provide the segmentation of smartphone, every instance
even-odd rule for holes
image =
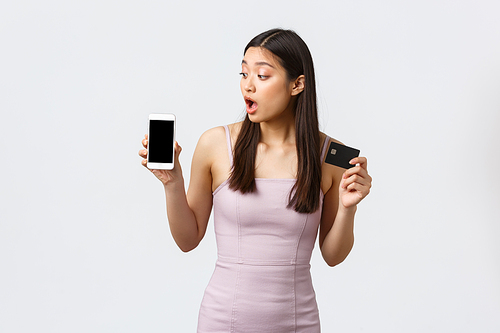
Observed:
[[[328,151],[326,155],[325,162],[343,168],[348,169],[354,166],[354,165],[349,164],[349,161],[354,158],[359,156],[360,150],[340,144],[335,142],[331,142]]]
[[[150,169],[155,169],[172,170],[174,167],[174,154],[175,132],[175,115],[171,114],[149,114],[148,137],[148,144],[147,167]]]

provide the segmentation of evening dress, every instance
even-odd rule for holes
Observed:
[[[312,214],[299,213],[288,207],[290,191],[295,183],[296,179],[278,179],[256,178],[256,192],[243,194],[229,189],[228,179],[213,192],[214,222],[218,256],[213,274],[205,291],[198,317],[198,333],[218,333],[227,332],[250,333],[254,332],[263,333],[277,332],[316,333],[320,332],[319,315],[310,273],[310,260],[320,224],[321,211],[324,195],[320,192],[320,208]],[[229,129],[225,126],[226,137],[231,167],[233,163],[232,147]],[[330,138],[326,136],[321,155],[322,161]]]

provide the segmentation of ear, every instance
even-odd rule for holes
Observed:
[[[293,83],[292,88],[292,93],[291,91],[292,96],[296,96],[297,95],[303,91],[305,87],[305,77],[304,75],[300,75]]]

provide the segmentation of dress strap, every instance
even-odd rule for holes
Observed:
[[[230,164],[231,170],[233,166],[233,154],[232,149],[231,138],[229,129],[227,125],[224,125],[224,129],[225,129],[227,145],[229,157]]]
[[[321,164],[324,161],[326,152],[327,150],[327,148],[331,138],[327,135],[324,142],[321,154]]]

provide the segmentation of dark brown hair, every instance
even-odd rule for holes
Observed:
[[[287,73],[289,81],[294,80],[301,75],[305,75],[305,89],[297,96],[295,108],[296,144],[298,160],[297,180],[290,193],[288,206],[300,213],[311,213],[319,209],[320,199],[321,171],[320,149],[320,139],[317,108],[315,78],[312,57],[306,44],[293,30],[273,29],[262,33],[253,38],[245,48],[244,53],[251,47],[261,47],[271,52],[278,60]],[[229,187],[234,190],[238,190],[244,193],[254,192],[256,188],[255,183],[255,159],[260,136],[260,124],[251,122],[247,115],[244,120],[234,148],[234,163],[229,182]]]

